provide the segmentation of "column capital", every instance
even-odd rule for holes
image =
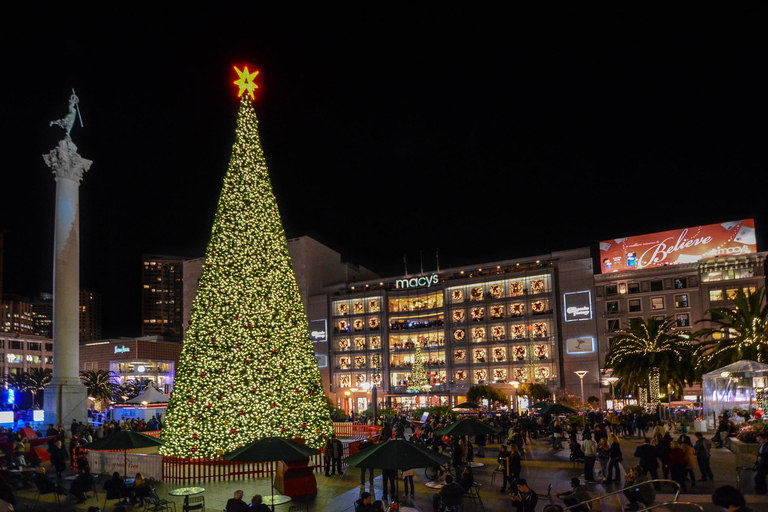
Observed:
[[[69,179],[79,184],[84,174],[90,168],[92,161],[81,157],[77,152],[77,147],[68,135],[59,142],[58,146],[49,153],[42,156],[47,165],[51,168],[56,180],[60,178]]]

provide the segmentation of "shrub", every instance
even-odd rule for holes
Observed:
[[[736,436],[738,440],[747,443],[757,443],[757,433],[764,432],[768,433],[768,424],[760,421],[752,421],[743,425],[739,428]]]

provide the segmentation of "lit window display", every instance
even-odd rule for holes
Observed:
[[[549,355],[549,348],[547,345],[543,345],[539,344],[541,345],[535,345],[534,350],[534,356],[538,358],[539,359],[548,359]]]
[[[510,297],[521,296],[525,294],[525,284],[523,280],[514,280],[509,283]]]
[[[546,312],[548,308],[547,309],[547,304],[543,301],[532,301],[531,306],[532,314],[542,314]]]
[[[340,357],[339,360],[338,369],[345,370],[350,368],[350,358],[348,357]]]
[[[525,325],[521,324],[515,324],[510,327],[511,331],[512,338],[517,339],[521,339],[526,337],[526,330]]]
[[[726,295],[728,300],[735,300],[736,297],[738,292],[738,288],[732,288],[730,289],[726,289]]]
[[[506,382],[507,378],[507,370],[503,368],[497,368],[493,370],[494,379],[496,383]]]
[[[336,314],[340,316],[343,316],[349,314],[349,306],[348,302],[336,302]]]
[[[454,359],[456,363],[465,363],[466,361],[466,350],[462,349],[458,349],[454,351]]]
[[[470,300],[473,301],[479,301],[484,300],[484,294],[483,287],[481,286],[475,286],[470,289]]]
[[[348,375],[341,375],[339,378],[339,387],[342,388],[350,387],[351,383],[351,377]]]
[[[535,370],[535,378],[543,380],[544,379],[548,379],[550,375],[550,369],[547,367],[536,367]]]
[[[454,339],[457,341],[463,341],[465,338],[466,334],[464,330],[462,329],[458,329],[454,331]]]
[[[444,324],[444,315],[441,313],[437,314],[401,317],[391,317],[389,321],[389,330],[421,329],[433,327],[442,327]]]
[[[434,331],[423,334],[399,335],[390,335],[390,350],[410,350],[415,349],[417,343],[421,344],[422,348],[431,349],[439,348],[445,346],[444,333],[441,331]]]
[[[357,300],[352,302],[352,309],[354,314],[361,314],[365,312],[365,308],[364,304],[362,300]]]
[[[524,315],[525,313],[525,304],[523,303],[514,303],[510,305],[510,315],[514,317],[520,317]]]
[[[380,367],[381,363],[381,355],[379,354],[375,354],[371,355],[371,368],[375,369]]]
[[[476,369],[475,371],[474,369],[475,382],[478,383],[483,383],[487,378],[487,371],[484,369]]]
[[[498,305],[494,305],[490,306],[490,314],[491,318],[495,319],[499,319],[504,318],[504,306],[500,304],[496,304]]]
[[[471,315],[472,321],[480,321],[484,320],[485,316],[485,308],[483,307],[476,307],[471,309]]]
[[[377,298],[375,299],[369,299],[368,302],[368,312],[375,313],[380,311],[381,309],[381,299]]]
[[[444,304],[442,291],[434,293],[412,297],[392,298],[388,299],[389,309],[390,312],[405,312],[418,311],[438,308],[442,308]]]
[[[493,348],[493,357],[495,362],[506,362],[507,355],[506,348],[502,347],[497,347]]]
[[[366,358],[364,355],[360,355],[355,357],[355,368],[359,368],[358,369],[367,367],[366,366]]]
[[[349,322],[345,320],[342,320],[338,322],[337,327],[337,332],[344,333],[349,332],[350,330]]]
[[[522,382],[527,381],[528,377],[528,370],[525,368],[514,368],[512,371],[514,379],[519,381]]]
[[[451,298],[452,302],[456,303],[463,302],[464,300],[464,291],[461,289],[454,289],[451,293]]]
[[[472,337],[474,342],[482,342],[486,341],[486,329],[483,327],[479,327],[477,328],[473,328],[472,331]]]
[[[378,330],[378,329],[380,325],[380,321],[378,317],[373,317],[368,320],[369,329],[372,330]]]
[[[355,339],[354,337],[354,342],[355,350],[364,350],[365,348],[365,338],[361,337],[356,337]]]
[[[350,340],[347,338],[343,338],[338,340],[339,351],[346,351],[350,350]]]
[[[548,324],[544,322],[537,322],[532,325],[532,333],[534,338],[543,338],[548,337]]]
[[[546,283],[544,279],[531,279],[530,284],[531,294],[536,294],[543,293],[547,291]]]
[[[489,295],[493,298],[500,299],[498,298],[503,298],[504,294],[504,288],[502,284],[493,284],[489,286]]]
[[[358,386],[358,387],[367,381],[366,374],[362,373],[357,373],[355,379]]]
[[[513,346],[512,349],[512,353],[515,360],[520,361],[524,360],[526,356],[527,350],[525,346],[519,345],[517,346]]]
[[[353,321],[354,330],[357,331],[363,331],[365,326],[365,322],[361,319],[358,318]]]
[[[456,309],[452,311],[452,318],[454,323],[463,323],[465,319],[465,311],[462,309]]]
[[[407,386],[411,376],[410,372],[396,372],[390,372],[391,378],[391,384],[394,386]]]
[[[485,363],[486,361],[486,350],[484,349],[475,349],[474,352],[474,362],[479,363]]]
[[[370,339],[370,349],[374,350],[381,349],[381,337],[379,336],[372,336]]]
[[[491,328],[492,332],[492,336],[494,341],[500,341],[505,339],[505,327],[502,325],[496,325]]]
[[[457,370],[455,373],[455,380],[458,381],[465,381],[467,378],[467,374],[466,370]]]

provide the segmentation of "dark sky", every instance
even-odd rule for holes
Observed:
[[[586,11],[574,4],[532,12],[475,8],[415,7],[410,3],[346,7],[269,7],[265,1],[199,10],[189,3],[173,8],[159,2],[79,11],[75,6],[6,11],[1,40],[3,56],[0,194],[0,228],[5,228],[5,292],[29,295],[51,290],[54,180],[40,155],[51,150],[64,133],[47,122],[64,116],[71,86],[77,90],[85,126],[71,132],[81,155],[94,161],[81,186],[81,286],[103,293],[105,336],[134,335],[140,332],[140,254],[203,255],[232,144],[237,111],[231,64],[247,62],[260,70],[257,103],[261,139],[288,236],[311,235],[342,253],[344,258],[389,276],[402,274],[403,252],[413,272],[423,250],[426,270],[434,269],[434,252],[439,249],[441,267],[528,256],[598,243],[602,239],[751,217],[756,217],[759,249],[765,249],[768,218],[765,205],[766,13],[763,6],[704,11],[702,3],[674,13],[664,4],[637,4],[623,12],[610,3]]]

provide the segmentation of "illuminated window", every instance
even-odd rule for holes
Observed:
[[[651,298],[651,306],[652,310],[662,310],[665,308],[664,303],[664,297],[655,297]]]
[[[726,296],[728,300],[733,300],[735,299],[738,292],[738,288],[733,288],[729,289],[726,289]]]
[[[709,293],[709,298],[710,302],[715,302],[724,300],[724,294],[722,289],[718,289],[716,290],[710,290]]]
[[[689,303],[688,296],[687,294],[682,294],[680,295],[675,295],[675,307],[678,308],[685,308],[689,307]]]
[[[687,288],[687,278],[676,278],[674,281],[674,288],[678,289],[682,289]]]
[[[745,287],[742,289],[745,295],[755,294],[756,292],[756,287],[752,286],[750,287]]]
[[[689,316],[688,314],[677,314],[676,317],[676,323],[677,327],[690,327],[690,323]]]

